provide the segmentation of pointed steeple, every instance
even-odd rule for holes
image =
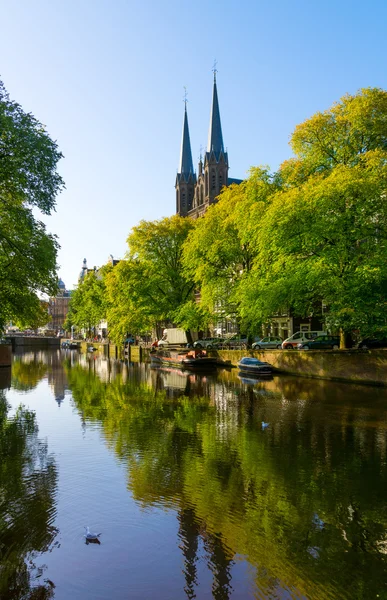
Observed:
[[[214,69],[214,76],[213,95],[208,140],[208,144],[207,151],[210,155],[213,151],[214,152],[216,159],[219,160],[220,154],[224,153],[224,149],[222,133],[219,107],[217,90],[216,79],[216,69]]]
[[[180,160],[179,171],[178,176],[184,175],[186,180],[188,180],[189,175],[193,176],[194,172],[193,165],[191,148],[189,132],[186,101],[185,104],[185,108],[184,117],[182,138]]]

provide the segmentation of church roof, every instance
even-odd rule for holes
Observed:
[[[190,140],[188,123],[187,110],[185,105],[183,128],[180,159],[179,172],[179,176],[184,174],[187,178],[189,175],[194,173]]]
[[[241,184],[243,180],[242,179],[232,178],[228,178],[228,185],[237,184]]]
[[[207,151],[210,155],[213,151],[218,161],[221,153],[224,153],[224,149],[220,115],[218,98],[216,80],[216,75],[214,72],[213,98],[212,101],[212,106],[211,110],[209,131]]]

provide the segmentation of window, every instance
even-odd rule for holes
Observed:
[[[211,175],[211,187],[213,191],[216,189],[216,177],[215,170],[212,170]]]

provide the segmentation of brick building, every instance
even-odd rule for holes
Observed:
[[[63,330],[63,325],[69,310],[69,304],[71,296],[71,292],[67,290],[63,281],[59,278],[59,285],[58,283],[59,290],[57,296],[50,298],[49,302],[48,311],[51,317],[51,321],[49,325],[50,329],[54,330],[57,332]]]

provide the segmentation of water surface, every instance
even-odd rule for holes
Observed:
[[[308,598],[317,600],[387,598],[387,462],[387,391],[383,389],[280,376],[263,382],[239,378],[236,370],[203,375],[188,374],[172,369],[152,369],[146,364],[129,364],[67,351],[25,353],[15,357],[12,373],[0,370],[0,446],[0,597],[6,599],[166,599]],[[101,544],[85,544],[83,526],[101,533]]]

